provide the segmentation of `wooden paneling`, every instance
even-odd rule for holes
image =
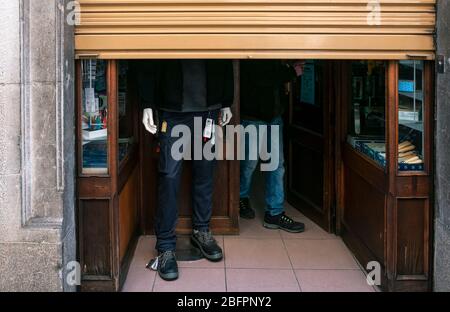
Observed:
[[[384,263],[384,245],[385,241],[384,228],[385,223],[384,221],[386,201],[386,193],[379,190],[379,188],[371,184],[365,179],[365,175],[362,176],[350,167],[347,167],[345,173],[345,188],[349,193],[345,198],[345,208],[343,216],[343,221],[346,226],[372,253],[377,259],[371,259]]]
[[[119,254],[121,263],[125,255],[130,242],[134,235],[136,230],[138,210],[138,200],[139,180],[139,176],[138,167],[135,166],[135,169],[122,190],[119,195]]]
[[[357,152],[350,146],[348,144],[344,144],[343,153],[343,158],[348,167],[349,167],[356,173],[364,178],[371,186],[375,188],[379,191],[384,193],[388,192],[387,182],[387,178],[386,174],[383,169],[376,162],[362,154]]]
[[[419,275],[426,276],[428,269],[426,265],[428,255],[424,245],[428,245],[425,240],[428,238],[427,226],[428,218],[428,204],[426,199],[398,199],[396,211],[397,220],[396,243],[396,264],[397,278],[402,278],[402,276],[408,276]]]
[[[82,198],[105,198],[110,196],[111,182],[110,178],[102,177],[80,177],[78,180],[78,192]]]
[[[315,208],[314,209],[322,211],[323,207],[324,166],[323,151],[323,147],[318,150],[313,149],[309,146],[293,140],[290,144],[291,154],[289,165],[291,172],[289,180],[289,191],[293,192],[305,202],[303,205],[309,205]]]
[[[342,0],[336,1],[288,0],[276,1],[262,0],[87,0],[81,0],[81,24],[75,29],[75,43],[77,55],[96,54],[102,58],[181,58],[196,57],[245,58],[251,56],[257,58],[288,58],[292,57],[338,59],[405,59],[411,54],[419,54],[426,58],[433,58],[434,50],[433,36],[435,25],[435,0],[380,0],[380,23],[373,22],[371,8],[366,0]]]
[[[112,247],[111,234],[111,223],[110,204],[109,200],[79,200],[79,231],[81,259],[81,267],[84,276],[111,279],[112,260],[110,251]]]

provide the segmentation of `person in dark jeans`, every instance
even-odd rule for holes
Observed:
[[[267,129],[267,139],[266,146],[272,154],[277,153],[279,162],[275,170],[265,172],[265,192],[266,210],[263,224],[268,229],[280,229],[290,232],[300,233],[304,231],[304,224],[294,220],[285,214],[284,203],[285,199],[284,180],[283,125],[282,115],[284,111],[287,100],[284,95],[285,91],[285,83],[292,81],[302,74],[304,62],[298,61],[290,63],[277,60],[252,60],[241,62],[241,122],[244,127],[255,126],[257,130],[257,149],[261,150],[261,129]],[[247,155],[240,165],[240,217],[247,219],[255,219],[255,212],[252,208],[249,201],[252,177],[258,163],[258,159],[249,159],[250,138],[246,136],[242,141]],[[274,140],[270,140],[272,126],[279,127],[279,136]],[[265,126],[268,128],[262,128],[258,126]]]
[[[172,146],[180,138],[171,136],[171,130],[178,125],[187,126],[191,131],[190,146],[194,147],[194,141],[201,142],[201,146],[206,143],[202,133],[194,133],[194,118],[200,118],[204,129],[208,120],[213,120],[217,124],[224,126],[229,123],[232,117],[230,108],[234,99],[234,79],[232,62],[227,60],[168,60],[148,62],[139,65],[137,69],[140,97],[144,107],[143,122],[147,130],[153,134],[158,133],[160,152],[158,171],[159,184],[158,189],[158,205],[155,223],[155,230],[157,239],[156,248],[159,252],[157,267],[160,277],[166,280],[174,280],[178,278],[178,268],[175,255],[176,243],[175,229],[178,217],[178,209],[177,204],[183,160],[175,159],[172,153]],[[216,160],[207,160],[203,157],[198,160],[192,160],[193,167],[192,188],[193,212],[193,231],[191,237],[192,244],[197,247],[208,260],[219,261],[223,258],[223,252],[210,232],[209,225],[212,213],[212,199],[214,175]],[[159,125],[155,120],[153,111],[158,110]]]

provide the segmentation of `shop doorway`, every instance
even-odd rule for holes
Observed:
[[[301,80],[286,85],[288,111],[285,116],[286,194],[289,203],[328,232],[339,234],[362,264],[375,263],[379,266],[383,288],[393,290],[406,289],[410,286],[425,290],[430,288],[431,212],[433,165],[432,159],[433,63],[421,60],[395,61],[310,61]],[[78,253],[83,271],[82,290],[119,290],[125,279],[139,234],[153,234],[153,216],[156,208],[158,155],[154,138],[141,127],[142,111],[136,89],[136,71],[144,68],[145,61],[104,60],[88,59],[77,62],[77,204]],[[239,234],[239,161],[221,161],[217,172],[212,227],[215,234]],[[179,235],[191,232],[190,215],[190,167],[186,162],[179,201],[180,210]],[[235,85],[234,124],[240,124],[240,90],[239,61],[235,61]],[[405,156],[414,157],[414,162],[403,162]]]
[[[85,279],[83,285],[86,290],[105,289],[118,289],[125,279],[137,240],[140,235],[154,235],[153,223],[157,200],[157,182],[158,144],[154,137],[147,132],[142,125],[142,110],[136,86],[137,72],[146,69],[146,60],[82,60],[77,65],[78,139],[78,219],[79,253]],[[285,129],[288,181],[287,198],[297,210],[302,212],[328,231],[333,228],[330,222],[332,194],[325,185],[331,182],[332,176],[329,171],[330,156],[325,154],[332,139],[326,135],[330,130],[328,120],[329,108],[327,82],[327,62],[310,62],[306,66],[307,73],[303,80],[286,84],[288,98]],[[219,161],[216,176],[213,215],[211,225],[213,233],[223,235],[239,235],[239,161]],[[189,234],[191,230],[191,168],[189,162],[185,162],[179,199],[179,219],[177,234]],[[240,124],[240,78],[239,61],[234,61],[235,83],[235,99],[233,107],[233,124]],[[302,158],[304,162],[315,161],[308,167],[315,168],[309,173],[296,166]],[[305,181],[311,172],[315,182],[312,187]],[[311,123],[305,123],[309,114]]]
[[[333,155],[334,133],[333,106],[331,102],[333,89],[332,84],[332,61],[306,60],[303,76],[298,79],[285,84],[286,100],[283,118],[285,123],[284,134],[286,180],[285,185],[286,200],[295,208],[328,232],[332,232],[335,227],[333,216],[335,204]],[[239,161],[219,161],[216,174],[213,215],[211,226],[215,234],[234,235],[239,234]],[[148,235],[153,233],[153,221],[157,203],[155,194],[157,194],[157,166],[158,156],[155,138],[140,126],[141,172],[141,192],[142,208],[140,220],[141,232]],[[177,230],[178,234],[191,234],[191,165],[185,161],[178,205],[180,215]],[[235,99],[233,107],[233,124],[240,124],[240,64],[246,60],[235,61]],[[138,70],[145,68],[144,61],[133,61],[131,68]]]

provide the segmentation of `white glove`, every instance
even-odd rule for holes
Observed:
[[[232,119],[233,115],[230,108],[228,107],[224,108],[222,108],[220,114],[219,118],[219,122],[220,126],[225,126],[230,123],[231,119]]]
[[[143,121],[142,121],[147,131],[151,133],[152,134],[156,134],[157,130],[157,126],[154,121],[153,114],[153,110],[150,108],[146,108],[148,109],[144,109],[143,114]]]

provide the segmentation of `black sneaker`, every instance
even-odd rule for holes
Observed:
[[[211,231],[202,231],[194,230],[191,236],[191,243],[200,250],[204,257],[211,261],[215,262],[219,261],[223,258],[223,254],[222,250],[212,235]]]
[[[271,229],[280,229],[293,233],[299,233],[304,232],[305,228],[305,226],[303,223],[294,221],[294,220],[287,216],[283,213],[279,215],[275,216],[270,216],[270,214],[266,213],[264,219],[264,227]]]
[[[173,251],[166,251],[159,254],[158,261],[157,270],[159,274],[159,275],[163,280],[170,281],[176,280],[178,277],[178,268],[176,259],[175,254]]]
[[[239,201],[240,209],[240,217],[246,219],[254,219],[255,217],[255,211],[251,208],[250,203],[248,198],[240,198],[240,203]]]

